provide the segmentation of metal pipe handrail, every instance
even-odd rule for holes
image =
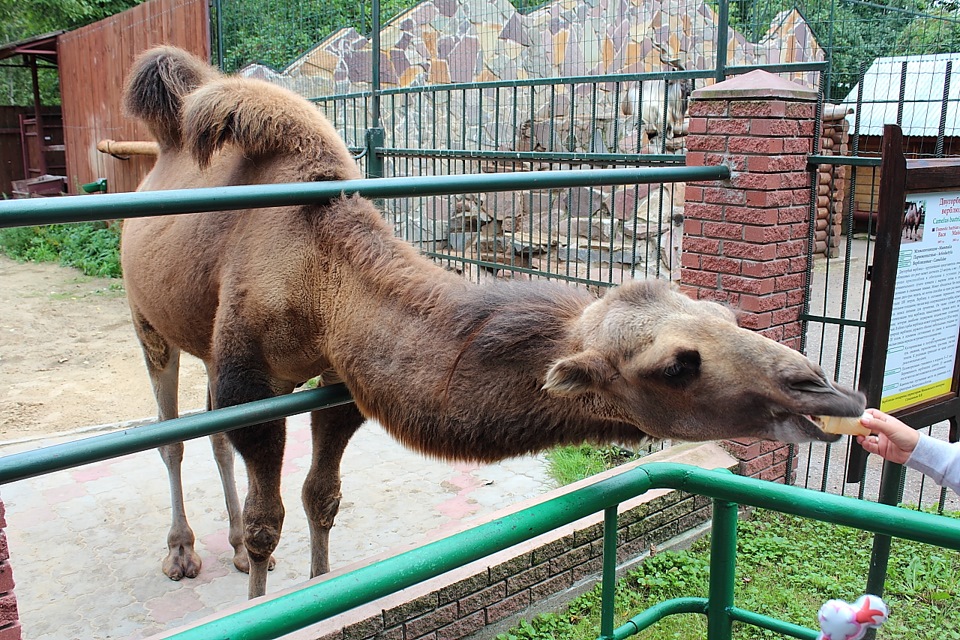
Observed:
[[[671,167],[524,172],[495,174],[410,177],[261,185],[249,185],[158,191],[0,201],[0,228],[150,216],[294,205],[316,204],[347,195],[357,194],[370,199],[443,195],[483,192],[548,189],[579,186],[622,185],[698,181],[724,180],[730,178],[730,169],[725,166],[705,167]]]
[[[0,485],[154,448],[159,446],[210,435],[215,433],[258,424],[317,409],[335,406],[352,402],[352,398],[344,385],[338,384],[206,412],[49,446],[39,449],[0,457]]]
[[[952,549],[960,550],[960,520],[794,487],[676,463],[649,463],[556,498],[351,572],[322,581],[171,636],[180,640],[227,638],[234,640],[272,640],[500,551],[597,512],[617,505],[652,489],[677,489],[724,501],[760,507]],[[737,620],[752,617],[741,610],[733,611]],[[690,601],[686,606],[696,609],[701,601]]]

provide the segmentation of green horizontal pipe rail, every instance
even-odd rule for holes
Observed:
[[[454,92],[472,90],[508,89],[526,87],[546,87],[558,85],[597,84],[607,84],[668,79],[672,80],[705,78],[712,77],[713,73],[709,70],[666,70],[625,74],[612,74],[599,77],[594,75],[539,78],[444,84],[384,89],[379,93],[383,96],[409,94]]]
[[[732,607],[727,610],[727,615],[733,620],[764,628],[780,634],[804,640],[817,640],[820,636],[819,632],[797,625],[736,607]]]
[[[352,398],[344,385],[338,384],[201,413],[157,423],[91,437],[26,452],[8,455],[0,458],[0,485],[78,466],[150,449],[156,447],[281,418],[313,410],[352,402]]]
[[[728,76],[745,74],[755,70],[762,70],[774,74],[794,72],[819,71],[823,71],[827,69],[829,63],[823,62],[798,62],[796,63],[762,64],[754,65],[733,65],[725,66],[724,69]]]
[[[328,201],[344,195],[357,194],[371,199],[533,189],[549,189],[578,186],[623,185],[727,179],[731,175],[728,166],[674,167],[525,172],[495,174],[431,176],[263,185],[251,185],[97,195],[96,199],[89,196],[11,200],[0,202],[0,228],[175,214],[308,204]]]
[[[672,599],[655,604],[629,620],[614,631],[612,638],[616,640],[623,640],[644,630],[666,617],[671,615],[692,613],[707,615],[708,598],[698,597],[682,597]]]
[[[861,328],[865,328],[867,323],[863,320],[830,317],[812,314],[800,314],[800,320],[803,321],[842,326],[847,326]]]
[[[879,167],[881,163],[881,158],[877,157],[847,156],[836,156],[810,155],[807,160],[808,166],[822,165],[849,166],[854,166]]]
[[[600,77],[593,75],[572,76],[459,83],[381,89],[378,93],[382,96],[410,94],[443,93],[474,90],[489,90],[534,87],[546,87],[560,85],[630,83],[639,81],[662,80],[696,79],[713,77],[713,70],[667,70],[621,74],[611,74]],[[372,96],[370,90],[350,93],[308,98],[312,102],[319,104],[334,102],[346,102],[366,99]],[[796,65],[813,66],[818,69],[823,67],[825,63],[784,63],[785,71],[797,70]]]
[[[623,640],[644,630],[668,616],[679,614],[707,614],[708,599],[700,597],[680,597],[658,603],[633,617],[615,630],[613,636],[613,640]],[[820,635],[817,631],[768,616],[731,606],[726,612],[730,619],[773,631],[780,634],[804,640],[817,640]]]
[[[657,488],[677,489],[722,500],[755,506],[953,549],[960,549],[960,520],[808,490],[675,463],[650,463],[496,520],[365,567],[311,585],[171,636],[180,640],[271,640],[321,621],[505,549]],[[701,612],[702,602],[684,605]]]
[[[466,257],[465,255],[450,254],[425,250],[420,252],[426,256],[446,261],[479,266],[495,270],[504,270],[516,273],[522,273],[564,282],[581,284],[598,287],[614,287],[616,283],[599,281],[583,277],[572,276],[561,273],[550,273],[540,270],[521,266],[514,264],[506,264],[485,260]]]
[[[393,147],[383,147],[377,151],[386,156],[455,159],[555,162],[587,162],[629,164],[634,164],[641,160],[648,163],[683,164],[685,160],[684,156],[668,154],[612,153],[574,152],[506,151],[455,149],[428,149]]]

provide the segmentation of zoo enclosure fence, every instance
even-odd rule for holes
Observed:
[[[179,634],[183,638],[274,638],[401,589],[603,509],[604,513],[603,607],[601,638],[626,638],[676,612],[707,614],[709,640],[729,640],[733,621],[751,624],[793,637],[814,640],[817,632],[734,606],[737,504],[757,506],[960,550],[960,522],[948,518],[881,505],[681,465],[654,463],[413,551]],[[235,187],[95,196],[9,202],[0,207],[0,227],[41,224],[315,202],[354,192],[370,197],[392,197],[407,193],[453,193],[481,189],[551,188],[559,185],[636,184],[653,181],[724,179],[730,170],[722,166],[511,174],[495,176],[458,176]],[[713,498],[715,510],[709,598],[679,598],[656,605],[615,630],[613,624],[613,596],[616,574],[617,504],[654,488],[675,488]],[[0,459],[0,484],[209,434],[352,401],[343,386],[333,386],[227,408],[11,456]]]
[[[218,0],[213,11],[217,58],[224,70],[255,73],[287,85],[319,104],[373,176],[432,175],[608,166],[672,166],[684,163],[684,127],[668,131],[669,93],[656,93],[661,84],[686,83],[695,89],[756,69],[766,69],[819,91],[815,148],[809,163],[818,180],[809,197],[813,235],[808,250],[808,308],[804,314],[804,351],[840,381],[853,387],[859,376],[878,192],[880,125],[889,121],[903,126],[910,157],[941,157],[960,153],[960,15],[943,5],[921,10],[907,3],[885,5],[861,0],[807,0],[799,3],[803,20],[796,20],[793,0],[768,2],[683,0],[643,3],[570,3],[445,0],[418,4],[377,0],[312,13],[305,0],[270,0],[271,21],[242,0]],[[550,276],[600,288],[632,277],[673,277],[681,250],[683,185],[667,184],[615,192],[593,189],[392,199],[386,207],[398,233],[433,258],[476,279],[507,274]],[[850,485],[843,478],[844,445],[813,444],[798,448],[802,486],[863,497],[879,490],[868,478]],[[438,8],[444,36],[459,44],[476,35],[481,50],[451,45],[443,61],[410,82],[403,75],[427,62],[409,53],[429,7]],[[946,507],[947,493],[919,477],[908,486],[907,500]],[[622,105],[633,100],[655,102],[660,114],[655,123],[623,112]],[[323,67],[324,81],[308,71],[341,51],[350,69]],[[535,60],[526,52],[542,45],[542,60]],[[257,50],[251,43],[275,42],[277,47]],[[276,39],[270,34],[294,32],[295,38]],[[624,37],[622,22],[637,28]],[[603,6],[602,21],[591,8]]]

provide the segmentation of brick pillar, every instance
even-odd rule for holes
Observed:
[[[9,552],[6,535],[3,531],[6,527],[5,514],[5,507],[0,500],[0,640],[21,640],[21,629],[16,599],[14,592],[14,584],[12,570],[9,561]]]
[[[687,184],[681,278],[681,288],[692,297],[726,302],[742,313],[740,324],[796,349],[801,343],[801,313],[805,288],[806,255],[810,221],[811,175],[807,168],[807,156],[812,152],[817,92],[759,70],[695,91],[691,100],[686,166],[728,165],[732,173],[730,180]],[[741,460],[740,474],[774,480],[791,482],[796,468],[787,473],[789,447],[775,442],[730,441],[728,449]]]

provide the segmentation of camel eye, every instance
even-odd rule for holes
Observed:
[[[673,361],[662,370],[662,377],[664,381],[673,386],[682,386],[690,382],[697,377],[700,371],[701,357],[698,351],[692,350],[678,352]]]

